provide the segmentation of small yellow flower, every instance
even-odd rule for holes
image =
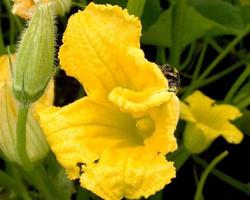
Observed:
[[[175,169],[172,162],[166,160],[165,155],[176,150],[177,145],[174,133],[179,116],[179,101],[175,94],[168,91],[168,83],[157,65],[146,60],[143,52],[140,48],[139,40],[141,33],[141,25],[138,18],[130,15],[124,10],[117,6],[105,5],[97,5],[90,3],[84,11],[80,11],[70,17],[63,39],[63,44],[60,49],[59,56],[61,65],[68,75],[76,77],[83,85],[87,93],[87,97],[82,98],[64,107],[41,107],[37,109],[41,124],[50,145],[58,160],[65,168],[70,179],[80,179],[81,186],[90,190],[105,199],[117,200],[124,198],[135,199],[151,195],[160,190],[175,177]]]
[[[184,102],[181,102],[181,119],[182,119],[188,122],[185,129],[184,136],[184,144],[189,151],[193,153],[200,153],[208,148],[208,147],[217,137],[221,136],[225,138],[227,142],[236,144],[240,143],[243,138],[243,134],[241,132],[237,127],[229,122],[241,116],[240,111],[235,107],[231,105],[225,104],[217,105],[214,100],[211,99],[199,91],[195,91],[195,92],[184,100]]]
[[[14,3],[12,10],[12,12],[16,15],[17,15],[26,20],[31,18],[37,8],[40,4],[49,4],[51,5],[53,9],[52,9],[56,15],[62,15],[67,11],[69,10],[71,4],[71,0],[12,0]]]
[[[15,148],[16,136],[17,109],[17,102],[14,97],[11,90],[11,80],[9,60],[8,55],[2,55],[0,58],[0,120],[0,148],[5,157],[9,160],[21,164],[20,160]],[[27,135],[26,139],[27,143],[27,152],[29,157],[32,162],[36,161],[44,157],[47,153],[49,149],[48,145],[44,137],[41,129],[38,124],[30,112],[28,116],[27,129]],[[46,94],[42,97],[39,103],[42,103],[46,105],[51,105],[53,100],[53,95],[48,93],[53,93],[53,85],[51,82]],[[14,55],[11,57],[13,62],[15,59]]]

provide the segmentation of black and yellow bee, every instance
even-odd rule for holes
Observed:
[[[159,66],[163,74],[166,78],[168,80],[169,92],[172,92],[177,93],[180,87],[181,81],[180,82],[180,77],[179,73],[177,69],[168,64],[163,65]]]

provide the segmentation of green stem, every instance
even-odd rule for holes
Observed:
[[[211,175],[212,174],[229,185],[237,189],[247,195],[250,196],[250,185],[248,184],[243,183],[231,177],[216,169],[214,169],[211,171]],[[195,162],[202,167],[205,168],[208,166],[208,163],[202,159],[197,156],[194,156],[192,157]]]
[[[34,169],[27,174],[29,175],[31,180],[36,187],[40,192],[45,199],[48,200],[61,200],[65,199],[57,190],[48,176],[48,175],[43,166],[37,166],[33,168]]]
[[[210,163],[202,174],[201,177],[200,181],[199,181],[195,196],[194,200],[200,200],[202,195],[202,191],[206,180],[210,172],[216,165],[217,164],[229,154],[227,153],[229,152],[225,151],[219,155]]]
[[[247,97],[239,103],[237,105],[238,108],[242,110],[243,109],[250,105],[250,97]]]
[[[223,50],[223,48],[219,46],[213,38],[209,37],[208,40],[209,44],[219,53],[221,53]]]
[[[127,7],[127,11],[128,9],[129,14],[132,14],[139,17],[140,19],[141,17],[142,16],[145,3],[145,0],[128,0]]]
[[[190,46],[190,47],[187,57],[183,63],[181,65],[179,69],[180,70],[181,70],[185,69],[188,65],[188,63],[189,65],[191,60],[192,60],[195,48],[195,43],[192,43]],[[178,67],[177,65],[176,67]]]
[[[224,70],[208,78],[203,81],[198,85],[194,89],[198,88],[203,87],[217,80],[218,80],[223,77],[235,70],[241,67],[245,64],[246,61],[244,60],[240,60],[240,61],[228,67]],[[185,87],[181,88],[181,90],[182,93],[185,92],[188,94],[189,87]]]
[[[166,61],[165,48],[163,47],[159,47],[157,48],[157,52],[156,59],[157,63],[163,65],[161,64],[166,64],[167,60]]]
[[[198,78],[200,71],[202,65],[204,60],[205,55],[208,45],[207,39],[205,39],[204,45],[200,54],[195,68],[194,75],[193,74],[192,82],[193,82]]]
[[[13,187],[13,186],[15,183],[14,179],[4,172],[5,171],[0,170],[0,181],[1,185],[5,186],[6,187]]]
[[[199,75],[202,64],[204,59],[208,44],[207,40],[206,38],[204,45],[204,47],[203,47],[198,59],[197,64],[196,64],[194,73],[192,77],[191,84],[186,90],[184,96],[183,94],[183,98],[184,98],[190,94],[196,87],[198,87],[197,83],[200,83],[197,79]],[[183,90],[182,91],[183,93]]]
[[[248,64],[245,69],[234,83],[232,87],[231,87],[224,100],[224,102],[228,103],[229,102],[230,102],[232,98],[238,90],[239,88],[245,80],[249,77],[250,73],[250,67]]]
[[[22,198],[24,200],[32,200],[31,195],[30,197],[29,193],[20,176],[19,171],[17,171],[18,167],[15,165],[14,167],[11,163],[9,166],[9,168],[13,177],[13,180],[14,182],[12,186],[13,189],[16,190],[17,194],[19,194]]]
[[[231,50],[232,49],[233,49],[236,44],[245,36],[249,29],[249,27],[247,27],[244,31],[237,36],[234,40],[230,42],[226,48],[220,53],[206,69],[202,74],[199,79],[200,80],[202,80],[210,74],[210,73],[220,62]]]
[[[175,165],[177,172],[188,159],[191,155],[191,153],[182,145],[181,145],[176,152],[173,153],[168,156],[167,155],[167,159],[172,160],[175,164]]]
[[[193,168],[194,170],[193,169],[194,173],[194,178],[196,186],[197,188],[199,180],[198,177],[197,172],[195,167]],[[201,198],[199,199],[204,200],[204,197],[201,193]]]
[[[16,130],[16,147],[18,155],[23,166],[25,170],[31,170],[32,168],[32,164],[28,156],[26,146],[26,123],[28,115],[29,107],[29,105],[24,105],[26,104],[19,103],[18,117],[17,121]]]
[[[228,67],[224,70],[208,78],[201,83],[200,83],[199,87],[202,87],[211,83],[219,79],[220,79],[233,71],[244,65],[245,61],[246,60],[240,60],[240,61]]]
[[[176,3],[175,8],[173,14],[172,32],[171,34],[172,38],[172,42],[170,52],[170,64],[171,64],[176,67],[177,66],[178,66],[180,62],[180,58],[182,49],[182,45],[183,29],[182,30],[183,25],[183,21],[185,9],[186,0],[177,0]]]
[[[183,148],[179,153],[174,159],[173,161],[174,161],[177,172],[189,158],[191,155],[191,154],[184,146]]]
[[[187,96],[191,92],[197,88],[201,85],[203,81],[210,73],[219,63],[231,50],[245,35],[248,32],[249,28],[248,26],[242,33],[237,36],[234,40],[230,42],[226,48],[220,53],[206,69],[199,77],[198,80],[197,80],[190,85],[186,91],[185,95],[183,96]]]

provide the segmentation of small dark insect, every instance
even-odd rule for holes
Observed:
[[[177,69],[168,64],[163,65],[159,66],[163,74],[166,78],[168,81],[169,88],[169,92],[172,92],[177,93],[180,87],[180,77],[179,73]]]
[[[82,166],[86,166],[86,163],[80,162],[79,161],[76,165],[78,168],[79,166],[79,175],[83,174],[84,172],[82,168],[84,167]]]

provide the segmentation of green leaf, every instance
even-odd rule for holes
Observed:
[[[183,47],[189,44],[197,39],[202,37],[205,35],[214,28],[218,28],[218,24],[204,17],[192,7],[186,5],[185,8],[184,21],[184,25],[182,28],[183,36],[182,41],[182,45]],[[171,47],[171,37],[172,21],[172,17],[173,7],[170,7],[170,8],[162,13],[156,23],[151,26],[144,34],[142,38],[142,42],[146,44],[161,46],[167,47]]]
[[[250,111],[248,110],[244,110],[242,113],[242,117],[239,118],[235,120],[235,124],[247,135],[250,136]]]
[[[249,24],[250,22],[250,6],[239,6],[238,9],[239,7],[240,11],[243,21],[245,25],[245,26]]]
[[[185,5],[184,14],[184,25],[181,30],[183,35],[182,40],[182,46],[183,48],[189,44],[200,38],[207,36],[220,35],[236,35],[240,33],[245,26],[245,25],[241,16],[239,8],[235,7],[228,3],[224,2],[217,3],[219,2],[215,3],[194,4],[195,8],[189,5]],[[172,42],[171,39],[172,21],[173,11],[174,4],[169,9],[165,10],[159,17],[157,21],[148,28],[144,33],[142,37],[142,42],[145,44],[160,46],[165,47],[171,47]],[[208,4],[208,10],[205,9]],[[222,14],[219,12],[222,11]]]
[[[191,5],[200,13],[205,17],[221,25],[229,28],[230,29],[244,29],[245,25],[241,15],[241,12],[239,8],[233,5],[228,2],[216,0],[189,0],[190,5]]]
[[[80,188],[77,193],[77,200],[89,200],[90,198],[90,192],[88,190],[81,188]]]
[[[143,14],[141,19],[142,23],[142,26],[143,30],[147,30],[159,17],[162,11],[162,9],[160,5],[160,1],[158,0],[146,0],[146,2],[144,8]]]
[[[105,4],[118,5],[122,7],[122,8],[126,8],[127,2],[127,0],[95,0],[94,2],[97,4]]]
[[[156,22],[142,35],[142,39],[141,39],[144,44],[154,45],[158,46],[169,47],[171,46],[171,30],[172,12],[172,8],[170,8],[162,13]]]

